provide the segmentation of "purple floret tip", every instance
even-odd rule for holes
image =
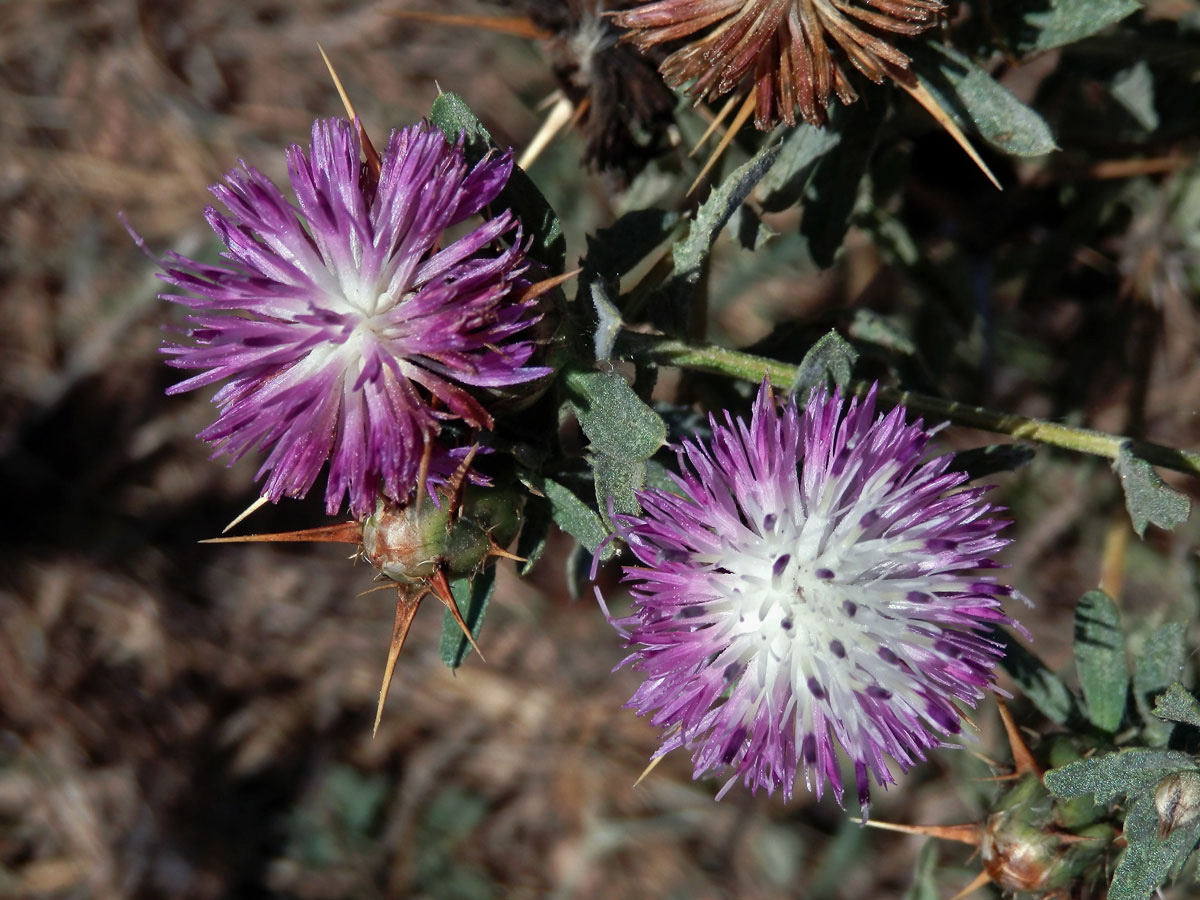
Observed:
[[[162,295],[190,309],[188,338],[166,344],[170,366],[197,372],[172,388],[172,393],[217,384],[218,418],[200,435],[231,460],[260,449],[267,454],[259,473],[270,500],[306,495],[327,466],[326,507],[335,514],[346,502],[355,518],[371,514],[380,492],[401,504],[412,496],[424,454],[431,454],[430,473],[453,471],[455,461],[437,438],[446,422],[461,422],[469,429],[489,429],[494,423],[480,392],[531,382],[549,371],[531,363],[537,348],[530,329],[541,318],[536,302],[521,299],[530,282],[518,220],[506,211],[448,242],[443,232],[475,215],[496,199],[512,170],[511,153],[490,155],[471,167],[461,147],[425,123],[391,133],[376,183],[362,167],[355,126],[343,119],[315,121],[308,149],[294,144],[286,153],[294,203],[264,175],[244,163],[211,190],[225,211],[210,206],[205,217],[225,246],[224,262],[212,265],[169,253],[160,277],[180,293]]]
[[[855,793],[866,816],[871,784],[894,784],[889,761],[904,771],[961,731],[960,703],[972,707],[992,689],[1002,646],[988,637],[995,624],[1015,625],[1000,605],[1013,592],[991,577],[1004,525],[979,489],[959,489],[967,475],[948,471],[946,458],[924,459],[931,431],[906,422],[903,408],[876,416],[874,388],[862,400],[815,390],[803,410],[792,400],[780,406],[764,381],[749,419],[713,416],[711,439],[683,442],[676,493],[650,488],[637,494],[643,514],[614,516],[616,530],[637,561],[623,570],[634,603],[631,616],[611,622],[624,630],[632,666],[646,677],[627,704],[667,734],[659,753],[679,746],[691,752],[695,777],[714,775],[725,779],[722,794],[735,782],[790,798],[798,772],[819,798],[827,785],[840,803],[844,792],[837,749],[853,762]]]

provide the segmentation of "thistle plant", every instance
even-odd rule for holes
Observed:
[[[218,385],[216,421],[198,436],[232,459],[262,452],[263,501],[302,497],[323,481],[327,512],[349,520],[290,532],[220,540],[327,540],[348,543],[398,594],[376,721],[419,603],[434,595],[448,610],[441,656],[453,668],[488,642],[481,628],[499,564],[530,573],[555,527],[572,539],[571,589],[599,598],[597,613],[614,626],[613,661],[643,679],[627,704],[659,731],[652,765],[678,751],[718,799],[742,789],[800,803],[852,789],[868,822],[873,788],[896,784],[896,774],[976,744],[975,723],[1001,694],[1038,734],[1031,751],[1002,704],[1014,771],[968,824],[897,823],[892,826],[965,841],[981,851],[981,883],[1048,896],[1147,897],[1183,868],[1200,839],[1200,708],[1192,694],[1183,628],[1123,631],[1116,602],[1103,590],[1086,594],[1075,615],[1076,692],[1022,643],[1038,639],[1003,556],[1031,528],[993,488],[1042,448],[1109,461],[1135,533],[1181,527],[1191,509],[1185,493],[1163,481],[1159,469],[1200,475],[1200,454],[978,403],[991,353],[942,353],[939,327],[976,342],[974,294],[906,326],[849,305],[740,349],[711,340],[716,258],[724,241],[773,265],[833,268],[853,226],[881,260],[933,292],[941,284],[896,209],[921,199],[895,188],[920,160],[912,150],[909,96],[997,156],[1042,158],[1057,146],[1049,123],[991,76],[985,62],[938,40],[942,25],[966,47],[1012,52],[1072,45],[1133,11],[1121,2],[1098,2],[1088,18],[1055,7],[1001,41],[983,3],[960,25],[941,0],[652,0],[606,4],[575,0],[562,7],[506,2],[528,16],[487,26],[537,38],[553,49],[567,115],[550,130],[583,122],[586,159],[632,179],[624,215],[570,249],[554,204],[539,190],[534,152],[525,171],[457,94],[439,93],[425,122],[397,126],[379,154],[358,117],[317,120],[308,146],[286,151],[294,202],[247,163],[212,189],[226,210],[205,213],[225,250],[221,265],[169,253],[162,261],[167,300],[191,311],[164,349],[169,365],[195,372],[170,393]],[[722,142],[724,172],[702,202],[668,209],[635,204],[667,176],[695,174],[675,133],[722,127],[708,100],[748,96]],[[954,452],[941,442],[958,425],[994,433],[1007,442]],[[404,12],[425,23],[468,24],[458,13]],[[623,82],[619,64],[634,48],[649,54]],[[674,88],[700,107],[665,109]],[[1146,645],[1128,673],[1126,639]],[[601,127],[625,107],[624,132]],[[752,111],[759,131],[772,133],[737,134]]]

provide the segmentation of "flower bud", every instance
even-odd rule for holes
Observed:
[[[1115,830],[1107,823],[1097,822],[1072,830],[1064,829],[1056,803],[1035,772],[1021,780],[1000,802],[985,824],[981,845],[981,856],[988,875],[1003,891],[1047,893],[1086,878],[1096,871],[1096,866],[1115,837]]]
[[[381,497],[374,513],[362,525],[363,556],[387,578],[402,584],[418,583],[440,569],[450,578],[469,576],[478,571],[495,549],[502,548],[512,541],[521,525],[521,496],[514,490],[506,488],[486,488],[471,486],[466,489],[460,509],[454,509],[452,498],[441,494],[438,502],[411,503],[401,506]]]
[[[1200,772],[1190,771],[1181,771],[1167,776],[1160,781],[1156,789],[1154,801],[1159,820],[1158,839],[1162,840],[1166,838],[1177,828],[1191,826],[1200,818]]]

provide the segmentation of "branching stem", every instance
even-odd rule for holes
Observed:
[[[1036,418],[1010,414],[912,392],[880,387],[879,399],[889,405],[902,405],[932,420],[948,420],[954,423],[1114,460],[1118,458],[1123,445],[1153,465],[1193,475],[1200,475],[1200,453],[1172,448],[1148,442]],[[757,383],[765,376],[780,388],[790,388],[800,371],[797,366],[743,352],[707,345],[690,345],[677,340],[626,332],[618,347],[633,354],[665,365],[726,375]],[[849,386],[852,391],[861,395],[869,389],[868,383],[855,381]]]

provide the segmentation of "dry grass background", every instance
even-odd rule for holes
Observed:
[[[305,139],[313,118],[342,110],[315,48],[328,50],[363,117],[378,132],[421,116],[441,86],[463,94],[502,142],[522,146],[538,124],[532,107],[551,87],[538,55],[519,41],[402,25],[385,14],[398,4],[316,0],[215,2],[12,0],[0,5],[0,493],[4,511],[0,566],[0,895],[39,897],[681,897],[899,897],[909,880],[916,840],[861,832],[834,804],[801,794],[791,804],[734,791],[718,805],[712,784],[692,784],[685,759],[670,759],[636,790],[632,785],[657,741],[648,725],[620,708],[636,681],[630,672],[609,673],[622,651],[591,603],[570,601],[562,575],[567,542],[554,544],[533,580],[520,582],[505,568],[483,639],[489,661],[449,673],[435,656],[440,615],[425,609],[405,650],[378,738],[369,732],[391,617],[388,594],[366,594],[370,572],[326,548],[198,547],[255,497],[252,465],[217,465],[193,436],[212,416],[204,396],[163,397],[174,378],[155,352],[173,312],[157,299],[152,263],[136,250],[116,215],[120,210],[156,251],[214,252],[200,213],[210,184],[239,158],[281,176],[283,145]],[[1103,471],[1045,458],[1009,483],[1008,499],[1022,511],[1012,577],[1040,604],[1029,624],[1054,662],[1065,662],[1072,600],[1095,582],[1120,501]],[[1195,309],[1177,297],[1166,361],[1152,371],[1146,428],[1160,441],[1196,444],[1199,385]],[[1193,530],[1129,546],[1125,607],[1156,621],[1194,613]],[[876,815],[902,821],[956,821],[971,811],[938,777],[968,755],[944,754],[877,801]],[[574,236],[611,216],[603,183],[556,168],[532,172],[557,205],[571,210]],[[304,502],[258,513],[257,530],[283,530],[325,522],[319,504]],[[1094,399],[1090,412],[1098,426],[1126,427],[1122,380]],[[1079,307],[1057,300],[1031,318],[1049,334],[1070,331]],[[720,319],[730,332],[762,310],[734,295]],[[1023,381],[1005,399],[1034,412],[1044,397]],[[947,885],[962,885],[972,864],[950,849]],[[818,306],[860,275],[844,272],[807,303]],[[780,316],[787,292],[778,285],[762,293]],[[986,749],[996,753],[989,712],[980,715]],[[967,447],[980,437],[953,433],[950,440]]]

